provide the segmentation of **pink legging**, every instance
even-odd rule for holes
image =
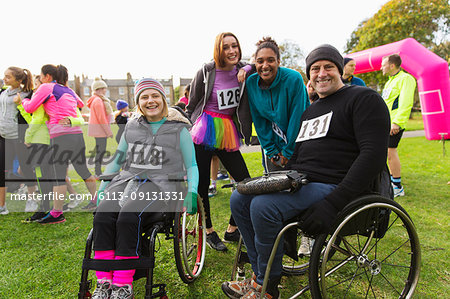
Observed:
[[[117,286],[132,285],[134,275],[136,270],[132,270],[121,270],[105,272],[103,271],[96,271],[97,281],[106,280],[112,281],[112,284]],[[138,256],[116,256],[114,250],[107,250],[105,251],[95,251],[94,259],[111,260],[113,259],[117,260],[132,259],[138,259]]]

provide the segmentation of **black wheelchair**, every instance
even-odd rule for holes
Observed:
[[[164,234],[166,240],[173,240],[174,255],[177,269],[180,277],[184,283],[188,284],[193,282],[200,274],[203,268],[205,260],[206,244],[205,214],[202,201],[199,197],[198,202],[198,212],[194,215],[190,215],[185,212],[164,213],[160,213],[159,221],[148,227],[143,228],[144,232],[141,237],[141,255],[138,259],[128,260],[96,260],[91,258],[93,242],[93,232],[92,228],[87,238],[78,295],[78,299],[91,298],[90,290],[92,285],[92,281],[87,279],[89,270],[106,271],[136,269],[136,272],[133,278],[135,280],[146,277],[145,290],[145,298],[168,298],[165,288],[167,284],[153,284],[153,271],[155,267],[155,243],[157,240],[157,234]],[[156,292],[152,291],[156,288]]]
[[[348,204],[339,214],[330,233],[315,236],[313,248],[309,258],[298,254],[299,240],[302,235],[300,217],[289,220],[276,237],[265,274],[262,293],[267,289],[268,280],[276,250],[283,238],[285,254],[283,258],[282,273],[287,276],[308,273],[308,284],[288,298],[297,298],[309,291],[312,298],[411,298],[417,285],[420,271],[421,253],[419,239],[414,224],[406,211],[393,199],[376,194],[370,194],[361,197]],[[280,191],[308,183],[306,176],[291,172],[277,172],[244,181],[238,184],[237,188],[241,193],[248,194]],[[232,271],[232,280],[246,279],[250,273],[245,267],[248,258],[242,248],[242,238],[239,243]],[[260,191],[263,185],[266,190]]]

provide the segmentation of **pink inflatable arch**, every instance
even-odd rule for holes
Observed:
[[[355,74],[381,70],[381,62],[383,57],[392,54],[396,53],[400,55],[402,59],[402,66],[405,70],[416,78],[420,99],[425,132],[427,140],[437,140],[442,139],[440,133],[446,133],[445,138],[450,140],[450,83],[448,63],[444,60],[423,46],[413,38],[408,38],[400,41],[347,55],[355,60],[356,64]]]

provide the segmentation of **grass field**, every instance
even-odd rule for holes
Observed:
[[[84,212],[79,211],[66,213],[67,222],[63,224],[44,226],[37,224],[22,224],[21,220],[30,214],[15,212],[0,218],[0,298],[76,298],[86,237],[92,226],[92,214]],[[415,298],[446,298],[450,292],[450,256],[448,251],[450,247],[449,220],[450,157],[442,157],[442,144],[437,141],[429,141],[422,137],[402,139],[399,149],[403,167],[402,177],[405,186],[406,196],[397,200],[408,211],[416,226],[421,243],[422,255],[421,275]],[[236,248],[235,244],[228,244],[229,251],[225,253],[220,253],[207,248],[206,265],[199,279],[191,285],[185,285],[178,276],[173,255],[173,245],[160,236],[154,283],[167,283],[168,298],[224,298],[220,286],[223,281],[229,280],[232,263]],[[229,189],[220,189],[219,194],[211,199],[213,224],[216,230],[222,235],[226,228],[229,216]],[[286,298],[293,290],[293,285],[307,285],[307,276],[283,278],[282,298]],[[263,172],[260,163],[260,153],[250,153],[243,155],[253,177],[259,175]],[[144,290],[144,280],[135,283],[136,298],[143,298]],[[72,172],[74,187],[81,193],[87,193],[83,182],[76,181],[76,175]],[[8,202],[9,206],[18,205],[23,210],[25,202]],[[304,298],[310,297],[308,292]],[[95,277],[91,271],[90,277]]]

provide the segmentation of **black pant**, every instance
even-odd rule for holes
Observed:
[[[199,178],[198,193],[202,198],[205,211],[206,221],[206,228],[211,228],[212,224],[210,212],[210,206],[208,194],[208,189],[210,182],[210,168],[212,156],[216,154],[233,179],[238,182],[250,177],[247,167],[240,151],[230,152],[223,150],[206,150],[204,146],[195,144],[196,157],[199,173]],[[237,226],[232,216],[230,217],[229,225]]]
[[[96,141],[95,150],[95,175],[99,177],[102,173],[102,172],[101,168],[103,159],[106,151],[107,139],[106,137],[95,137],[95,143]]]
[[[150,198],[153,192],[159,193],[160,189],[154,183],[147,181],[141,185],[137,191],[135,200],[129,199],[123,207],[120,207],[118,199],[120,192],[124,191],[127,182],[123,183],[105,191],[105,198],[109,200],[102,200],[96,210],[93,223],[93,239],[95,251],[114,250],[116,255],[123,256],[139,256],[141,247],[140,240],[143,228],[162,220],[162,213],[165,203],[158,200],[139,200],[142,194],[149,194],[144,198]]]
[[[5,139],[2,137],[0,137],[0,156],[1,154],[0,163],[0,187],[6,187],[5,180],[13,180],[12,178],[8,178],[7,173],[13,173],[13,160],[17,157],[23,177],[19,181],[24,183],[28,186],[34,186],[36,183],[34,179],[33,169],[27,161],[28,157],[28,150],[24,143],[16,139]]]
[[[51,139],[52,161],[52,165],[56,180],[55,181],[55,185],[66,185],[65,177],[66,178],[69,161],[71,163],[80,177],[85,180],[91,176],[91,174],[86,164],[85,145],[83,134],[68,134],[59,136]]]

